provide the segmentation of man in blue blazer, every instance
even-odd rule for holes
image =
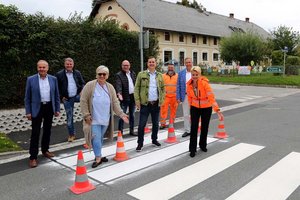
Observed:
[[[41,145],[41,149],[44,156],[48,158],[54,157],[53,153],[49,152],[49,146],[50,140],[53,115],[59,116],[60,112],[60,101],[59,94],[58,85],[56,77],[47,74],[49,67],[48,63],[44,60],[38,60],[37,67],[38,73],[27,78],[25,96],[25,109],[27,118],[32,121],[32,129],[30,145],[29,154],[30,152],[30,159],[29,166],[32,168],[37,166],[37,157],[39,149],[39,141],[40,131],[42,120],[43,122],[43,133]]]
[[[178,77],[176,91],[176,97],[178,104],[181,103],[182,103],[183,112],[184,120],[184,131],[185,131],[182,137],[185,137],[190,135],[190,130],[191,126],[190,121],[190,108],[186,93],[186,83],[190,80],[191,76],[192,60],[191,58],[185,58],[185,69],[181,70],[178,74]]]

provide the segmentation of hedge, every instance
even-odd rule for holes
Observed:
[[[117,22],[100,20],[100,23],[95,23],[87,18],[83,19],[80,15],[75,14],[67,20],[57,19],[38,13],[34,15],[27,15],[21,12],[15,6],[5,6],[0,3],[0,26],[4,28],[0,28],[0,67],[1,71],[0,76],[0,108],[14,108],[23,106],[24,102],[24,93],[27,76],[37,73],[36,64],[38,60],[43,59],[49,61],[49,74],[54,74],[58,71],[63,68],[63,59],[69,57],[74,58],[75,68],[81,71],[86,82],[95,78],[95,69],[100,65],[106,65],[110,70],[110,75],[109,82],[114,83],[114,74],[119,71],[122,60],[126,59],[130,61],[133,69],[136,72],[140,71],[140,55],[138,45],[138,32],[130,32],[120,29]],[[158,52],[158,40],[153,36],[150,37],[150,48],[144,51],[145,62],[149,55],[157,56]]]

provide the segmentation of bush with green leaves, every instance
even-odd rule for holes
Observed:
[[[58,71],[63,68],[63,59],[67,57],[73,58],[75,63],[75,68],[82,72],[85,81],[95,79],[95,70],[100,65],[106,65],[110,70],[110,75],[109,82],[114,83],[114,75],[120,68],[122,60],[126,59],[130,61],[133,69],[136,72],[140,71],[140,52],[138,46],[138,32],[129,32],[119,28],[119,25],[113,21],[101,20],[96,23],[87,18],[84,19],[76,13],[67,20],[45,16],[41,12],[34,15],[27,15],[21,12],[15,6],[5,6],[0,3],[0,67],[1,71],[0,78],[0,109],[7,108],[13,108],[23,106],[26,78],[30,75],[37,73],[36,64],[38,60],[43,59],[49,61],[49,74],[54,74]],[[151,35],[150,40],[150,48],[144,51],[145,63],[148,56],[157,56],[158,52],[158,39]]]

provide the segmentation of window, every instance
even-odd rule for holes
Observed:
[[[208,55],[205,51],[205,53],[202,53],[202,59],[203,61],[207,61],[208,59]]]
[[[203,36],[203,44],[207,44],[207,36]]]
[[[198,62],[197,60],[198,58],[198,53],[197,52],[193,52],[193,66],[197,66]]]
[[[108,10],[112,10],[112,6],[110,6],[109,5]]]
[[[167,61],[172,60],[172,51],[164,51],[164,63],[169,62]]]
[[[192,35],[192,43],[197,43],[197,39],[196,35]]]
[[[180,33],[182,34],[179,34],[179,42],[184,42],[184,34]]]
[[[181,52],[183,51],[179,52],[179,58],[180,66],[184,66],[184,64],[185,52]]]
[[[170,41],[170,32],[166,32],[164,33],[165,41]]]
[[[215,36],[214,38],[214,45],[217,45],[218,44],[218,40]]]
[[[213,61],[218,61],[219,59],[219,54],[217,53],[213,53]]]

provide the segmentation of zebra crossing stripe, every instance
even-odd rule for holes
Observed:
[[[75,156],[65,157],[67,158],[58,159],[57,162],[62,164],[66,166],[69,166],[75,169],[76,167],[77,159],[77,155],[73,155]],[[114,155],[116,151],[116,146],[114,145],[110,145],[112,146],[109,146],[102,148],[102,155],[105,156]],[[124,142],[126,150],[134,149],[135,148],[137,144],[136,139],[128,141],[126,141]],[[86,162],[88,162],[94,159],[95,157],[93,152],[86,151],[85,153],[84,151],[84,158]],[[160,131],[158,135],[158,139],[161,140],[167,139],[168,135],[167,131]],[[146,134],[148,135],[145,135],[144,143],[146,144],[150,144],[151,142],[151,134]],[[182,134],[182,133],[178,131],[178,133],[176,130],[176,135]]]
[[[162,200],[169,199],[177,195],[194,186],[218,173],[235,164],[260,150],[265,147],[249,144],[241,143],[214,155],[196,163],[159,179],[134,190],[128,192],[128,194],[138,199],[144,200],[153,199],[158,200]],[[164,192],[152,192],[155,191],[160,191],[162,187]]]
[[[278,200],[287,199],[290,194],[299,187],[300,183],[300,153],[292,152],[286,156],[278,162],[263,173],[239,190],[229,197],[228,196],[227,200],[241,200],[239,199],[248,200],[263,200],[267,199]]]
[[[188,148],[189,140],[180,143],[157,150],[144,155],[133,158],[120,163],[115,164],[101,169],[90,172],[88,175],[93,178],[102,182],[107,182],[131,173],[145,168],[161,162],[179,155],[188,151]],[[208,138],[207,143],[210,143],[217,140],[218,139],[212,138]]]

